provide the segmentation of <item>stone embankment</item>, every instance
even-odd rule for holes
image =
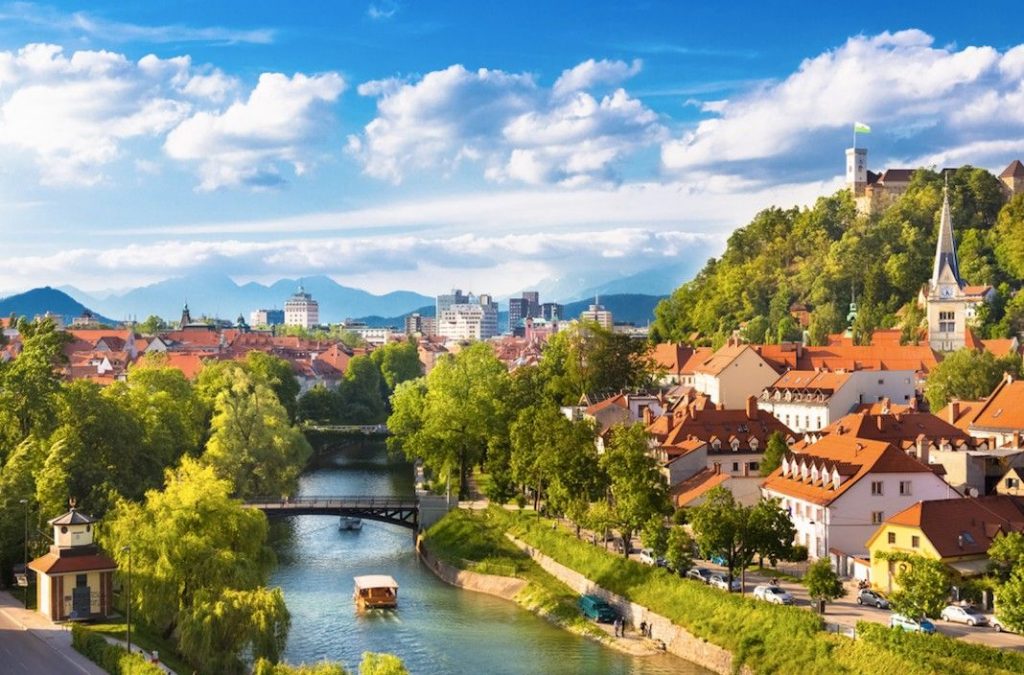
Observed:
[[[510,534],[505,535],[519,548],[525,552],[547,572],[580,594],[590,594],[599,596],[616,608],[630,626],[637,630],[642,622],[651,627],[650,632],[652,639],[664,644],[666,651],[720,674],[727,675],[734,673],[734,655],[727,650],[693,635],[664,616],[656,613],[624,597],[604,589],[583,575],[561,564],[533,547]],[[737,671],[743,675],[754,675],[750,668],[744,666]]]
[[[514,601],[516,595],[529,583],[525,580],[511,577],[483,574],[457,568],[437,558],[428,551],[421,537],[417,541],[417,549],[424,563],[443,581],[457,587],[487,594]]]

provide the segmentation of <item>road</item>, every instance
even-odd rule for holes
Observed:
[[[75,672],[65,658],[41,640],[28,631],[23,630],[5,615],[0,612],[0,670],[11,675],[46,675],[54,673]]]

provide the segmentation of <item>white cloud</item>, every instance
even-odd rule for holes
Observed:
[[[830,139],[852,127],[853,120],[871,123],[874,132],[910,140],[920,135],[921,152],[943,145],[955,146],[982,138],[989,140],[1008,137],[1007,129],[1023,130],[1024,118],[1014,113],[1024,102],[1021,79],[1024,70],[1024,51],[1020,46],[1003,53],[987,46],[934,47],[932,37],[917,29],[852,38],[840,47],[804,61],[798,70],[783,80],[705,108],[717,116],[700,122],[694,130],[662,145],[662,161],[669,169],[739,171],[764,159],[786,156],[791,160],[817,152],[815,140],[819,134],[833,134]]]
[[[298,176],[306,170],[309,146],[327,121],[326,105],[337,100],[345,87],[344,79],[334,73],[312,76],[297,74],[290,78],[282,74],[264,73],[246,101],[235,102],[222,112],[199,111],[168,134],[164,147],[169,156],[178,160],[198,162],[201,178],[200,189],[205,190],[246,185],[258,187],[280,183],[279,164],[289,164]]]
[[[386,20],[391,18],[397,13],[399,6],[395,0],[378,0],[380,1],[370,3],[367,9],[367,16],[374,20]]]
[[[470,71],[458,64],[410,82],[394,78],[364,83],[357,89],[361,95],[377,97],[378,115],[364,129],[362,136],[350,135],[348,150],[362,161],[366,174],[398,183],[408,172],[418,170],[450,172],[465,161],[482,164],[486,178],[496,181],[512,180],[533,184],[580,185],[595,181],[614,181],[618,160],[660,139],[665,131],[652,111],[620,88],[599,98],[586,89],[617,83],[639,71],[641,62],[599,61],[590,60],[564,72],[551,89],[542,88],[531,75],[484,69]]]

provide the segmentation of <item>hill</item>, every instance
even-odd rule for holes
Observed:
[[[34,289],[18,294],[9,296],[0,300],[0,316],[8,316],[14,314],[30,318],[50,312],[61,317],[67,323],[80,316],[85,312],[91,310],[62,291],[48,287]],[[93,313],[97,321],[116,326],[116,322]]]
[[[719,342],[746,322],[746,336],[753,341],[792,339],[801,333],[789,315],[790,303],[799,302],[812,307],[810,339],[819,345],[827,333],[845,330],[850,302],[855,297],[858,309],[853,326],[855,340],[864,340],[875,328],[902,326],[909,336],[920,326],[922,317],[915,304],[918,291],[930,277],[943,195],[943,177],[935,171],[918,169],[905,193],[882,213],[869,217],[858,214],[848,189],[820,199],[811,208],[783,210],[771,207],[757,214],[750,224],[733,232],[721,257],[710,260],[692,281],[685,283],[657,307],[652,334],[656,339],[684,340],[696,330],[709,342]],[[1008,201],[997,178],[986,171],[968,166],[949,172],[949,196],[962,277],[970,284],[988,284],[998,289],[1001,300],[982,309],[977,330],[983,337],[1004,337],[1024,329],[1024,293],[1013,295],[1021,285],[1024,257],[1024,194]]]
[[[179,317],[184,303],[188,303],[193,317],[204,315],[232,320],[240,315],[248,319],[250,311],[261,308],[281,308],[301,283],[319,304],[321,322],[330,323],[339,322],[345,318],[369,315],[387,316],[400,315],[432,302],[432,298],[414,292],[400,291],[379,295],[341,285],[326,276],[305,277],[300,280],[282,279],[268,286],[253,282],[240,285],[224,274],[211,272],[170,279],[123,293],[94,298],[81,291],[71,290],[76,298],[111,316],[133,316],[141,320],[153,313],[173,322]]]

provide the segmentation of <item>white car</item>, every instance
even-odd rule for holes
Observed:
[[[940,616],[943,621],[962,623],[971,626],[984,626],[988,625],[988,620],[986,616],[974,608],[969,606],[949,605],[943,609]]]
[[[755,598],[776,604],[790,605],[794,603],[794,599],[792,595],[780,587],[769,584],[762,584],[754,588],[753,595]]]
[[[640,562],[646,565],[654,566],[656,563],[656,559],[652,550],[647,548],[645,548],[640,552],[639,557]]]
[[[725,590],[734,592],[738,592],[743,589],[739,580],[733,579],[731,584],[729,584],[725,575],[719,574],[712,574],[708,582],[711,586]]]

